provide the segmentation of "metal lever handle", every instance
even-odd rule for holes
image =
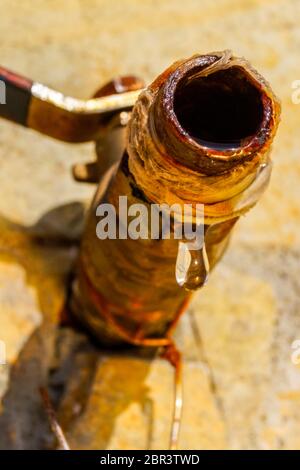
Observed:
[[[141,89],[85,100],[76,99],[65,95],[37,82],[31,81],[4,68],[0,67],[0,78],[6,85],[6,103],[0,105],[0,116],[17,123],[59,140],[76,143],[96,140],[101,128],[101,124],[115,113],[132,108],[140,93]]]

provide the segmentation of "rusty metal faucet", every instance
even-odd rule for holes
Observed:
[[[85,101],[66,96],[43,85],[24,78],[0,67],[0,77],[6,84],[7,95],[6,104],[0,106],[1,116],[52,137],[69,142],[96,141],[97,159],[87,164],[74,165],[73,174],[77,181],[100,182],[88,216],[82,242],[72,304],[77,316],[101,341],[159,345],[168,344],[166,337],[190,298],[190,292],[202,286],[206,280],[208,273],[224,252],[232,228],[240,216],[254,205],[267,185],[271,170],[269,151],[279,120],[279,104],[266,81],[254,70],[246,60],[234,57],[230,50],[203,55],[196,55],[189,59],[176,62],[164,72],[146,89],[142,80],[135,77],[122,77],[110,82],[100,89],[93,98]],[[203,204],[205,242],[201,250],[188,252],[185,245],[177,240],[132,240],[128,239],[99,240],[96,235],[96,207],[103,200],[117,206],[119,196],[126,196],[130,204],[142,203],[149,207],[153,204]],[[174,273],[175,264],[179,264],[180,274],[176,280]],[[189,218],[194,223],[198,222],[193,208]],[[172,218],[175,224],[178,215],[174,213]]]
[[[165,355],[176,368],[178,385],[180,366],[180,357],[172,342],[171,334],[178,320],[191,298],[191,292],[203,286],[209,272],[219,260],[227,247],[231,231],[238,219],[255,205],[268,184],[271,172],[270,148],[279,120],[280,106],[269,85],[245,59],[237,58],[229,50],[196,56],[174,63],[145,89],[142,80],[132,77],[119,78],[104,86],[92,99],[85,101],[67,97],[45,86],[23,78],[0,67],[0,79],[4,80],[7,90],[7,104],[0,106],[0,116],[60,140],[71,142],[96,141],[97,160],[85,165],[74,165],[73,174],[76,180],[99,183],[86,221],[70,305],[75,316],[99,341],[111,344],[128,343],[139,346],[163,347]],[[193,206],[200,204],[204,206],[203,226],[205,243],[197,250],[191,251],[184,240],[145,237],[135,241],[127,237],[99,240],[96,235],[97,219],[97,207],[104,202],[117,207],[120,196],[126,196],[129,204],[143,204],[151,211],[151,205],[165,203],[175,208],[171,218],[174,225],[180,220],[180,209],[186,204],[192,206],[188,218],[195,225],[200,223]],[[177,386],[171,447],[175,447],[178,435],[181,406],[181,392]],[[122,212],[116,208],[118,231],[122,222]]]

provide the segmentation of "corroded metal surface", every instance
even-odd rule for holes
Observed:
[[[127,145],[119,168],[106,176],[106,181],[101,181],[92,205],[83,237],[77,278],[74,288],[73,308],[80,319],[100,341],[123,341],[143,345],[163,345],[170,341],[168,332],[186,307],[190,297],[188,290],[199,288],[205,283],[209,264],[213,268],[223,253],[228,241],[230,231],[239,217],[248,211],[257,201],[268,183],[271,169],[269,152],[279,119],[279,104],[265,80],[244,60],[234,57],[229,50],[222,53],[208,54],[177,62],[160,75],[140,96],[133,110],[128,127]],[[204,246],[193,251],[191,256],[196,257],[195,266],[186,275],[184,286],[178,286],[175,275],[176,258],[181,245],[177,239],[152,238],[150,225],[146,227],[147,236],[134,241],[127,235],[113,239],[98,240],[96,232],[98,218],[96,213],[97,207],[102,202],[112,204],[116,211],[117,234],[126,225],[127,214],[119,208],[119,196],[126,196],[128,208],[134,204],[143,204],[147,209],[147,213],[152,215],[151,204],[176,204],[171,224],[180,223],[185,203],[192,205],[191,214],[187,215],[194,224],[205,224]],[[179,120],[181,107],[176,115],[176,98],[193,84],[194,92],[184,99],[183,107],[189,106],[187,119],[196,120],[206,109],[206,120],[210,110],[199,103],[195,110],[190,103],[211,93],[210,86],[220,94],[220,100],[214,113],[222,113],[221,92],[230,93],[230,99],[255,100],[252,95],[256,93],[262,110],[245,109],[239,119],[251,119],[246,115],[252,111],[256,129],[228,148],[221,142],[201,142],[201,122],[196,130],[196,136],[192,136]],[[204,219],[198,221],[195,204],[204,204]],[[223,119],[234,119],[227,107],[227,113]],[[205,76],[205,84],[200,80]]]

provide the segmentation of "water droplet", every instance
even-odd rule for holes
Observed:
[[[209,263],[206,251],[206,248],[204,242],[200,249],[196,250],[189,247],[190,243],[179,242],[176,264],[176,279],[178,284],[188,290],[196,290],[203,286],[207,282],[209,271]]]

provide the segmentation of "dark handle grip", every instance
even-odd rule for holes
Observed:
[[[26,126],[29,105],[31,98],[31,88],[33,82],[2,67],[0,67],[0,117],[2,117],[22,125]]]

